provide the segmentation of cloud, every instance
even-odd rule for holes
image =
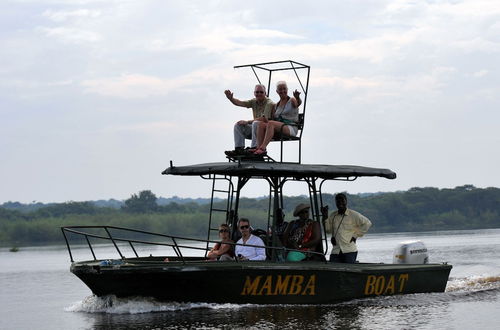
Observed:
[[[135,131],[144,133],[159,132],[165,132],[179,127],[180,126],[173,121],[163,121],[159,122],[139,123],[124,125],[116,125],[105,127],[104,131],[113,133],[125,131]]]
[[[63,10],[55,11],[50,9],[43,12],[42,16],[46,17],[55,22],[63,22],[69,19],[82,18],[96,18],[101,15],[101,11],[99,10],[80,9],[74,10]]]
[[[152,39],[149,43],[151,50],[160,51],[194,49],[202,49],[209,52],[221,53],[234,50],[245,48],[252,44],[260,44],[272,41],[277,42],[281,40],[301,40],[305,37],[284,32],[277,30],[252,28],[248,28],[242,25],[233,24],[228,26],[217,26],[208,28],[201,33],[194,31],[193,35],[175,40],[170,37]]]
[[[215,130],[219,131],[228,131],[228,126],[224,123],[213,121],[186,121],[181,124],[176,120],[169,121],[147,122],[134,124],[109,126],[102,130],[108,133],[127,132],[138,132],[149,135],[166,135],[181,134],[179,137],[186,132],[193,131],[200,131],[209,134]]]
[[[311,84],[311,86],[319,87],[323,88],[330,87],[348,89],[368,88],[372,88],[380,86],[383,82],[379,79],[374,78],[354,77],[342,77],[331,75],[323,75],[322,76],[320,72],[319,75],[316,75],[314,80]]]
[[[489,70],[479,70],[481,71],[477,71],[473,73],[473,76],[477,78],[483,77],[487,75],[489,72]]]
[[[242,38],[249,39],[304,39],[304,37],[302,36],[292,34],[277,30],[267,29],[261,29],[257,28],[251,29],[241,25],[236,25],[234,26],[229,26],[224,29],[226,37],[238,39]],[[216,34],[223,31],[215,31]]]
[[[90,93],[121,98],[145,98],[153,96],[162,96],[177,92],[184,89],[192,90],[198,87],[204,87],[209,86],[216,82],[224,81],[227,82],[234,81],[235,78],[231,71],[221,69],[220,67],[216,67],[210,68],[208,67],[171,78],[164,78],[152,75],[138,74],[124,74],[114,77],[107,77],[92,79],[88,79],[81,82],[85,92]]]
[[[490,41],[492,40],[486,40],[482,37],[475,37],[473,38],[466,39],[460,40],[456,40],[451,43],[451,47],[452,46],[461,50],[466,53],[479,52],[483,52],[500,53],[500,42]]]
[[[66,42],[75,43],[88,42],[92,43],[100,41],[103,37],[98,33],[93,31],[74,28],[62,27],[46,28],[48,27],[38,27],[36,30],[42,33],[48,37],[54,37]]]
[[[85,92],[117,97],[132,98],[143,98],[154,95],[165,95],[175,83],[175,81],[162,79],[156,77],[139,74],[124,74],[118,77],[103,78],[86,80],[82,82],[82,86],[85,88]]]

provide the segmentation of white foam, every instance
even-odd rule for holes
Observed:
[[[455,292],[459,291],[468,292],[481,291],[495,289],[500,289],[500,276],[476,275],[471,276],[456,278],[450,278],[449,283],[448,281],[446,292]]]
[[[118,298],[115,296],[98,297],[94,295],[85,298],[84,300],[76,302],[63,310],[70,312],[102,313],[117,314],[137,314],[155,312],[159,312],[178,311],[194,309],[236,309],[257,305],[245,304],[231,304],[227,303],[223,304],[211,303],[193,303],[159,302],[151,298],[136,297],[132,298]]]

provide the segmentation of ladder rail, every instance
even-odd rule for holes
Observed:
[[[227,175],[219,176],[214,174],[203,178],[212,180],[212,185],[210,206],[209,213],[209,221],[208,225],[206,247],[205,258],[209,250],[209,247],[211,235],[213,231],[218,231],[218,226],[216,228],[211,225],[214,220],[214,212],[219,212],[225,214],[225,223],[229,224],[230,220],[230,216],[234,199],[234,192],[235,194],[234,186],[232,182],[232,177]],[[226,198],[225,199],[226,205],[225,209],[218,207],[214,207],[215,200],[214,202],[216,192],[217,193],[224,193]],[[227,181],[228,187],[226,190],[221,189],[217,189],[216,183],[219,181]]]

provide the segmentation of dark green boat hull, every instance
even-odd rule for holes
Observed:
[[[163,262],[154,258],[139,258],[127,259],[125,263],[120,265],[101,266],[98,261],[73,263],[71,269],[97,296],[114,295],[118,297],[152,297],[160,301],[229,303],[274,304],[325,304],[365,297],[417,293],[444,292],[452,266],[443,264],[411,265],[376,264],[336,264],[320,262],[281,263],[261,262],[208,262],[204,261],[172,262]]]

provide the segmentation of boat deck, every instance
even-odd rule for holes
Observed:
[[[184,257],[183,261],[176,257],[141,257],[139,258],[130,258],[114,260],[96,260],[76,262],[72,263],[72,268],[88,267],[104,269],[126,269],[149,268],[149,269],[158,268],[165,270],[178,268],[219,269],[253,269],[312,270],[344,271],[357,273],[387,271],[424,271],[437,268],[442,269],[452,268],[452,266],[445,263],[441,264],[395,264],[373,263],[360,263],[350,264],[312,261],[294,262],[249,261],[226,261],[222,262],[218,261],[206,261],[206,259],[199,257]],[[163,261],[167,258],[170,261]]]

